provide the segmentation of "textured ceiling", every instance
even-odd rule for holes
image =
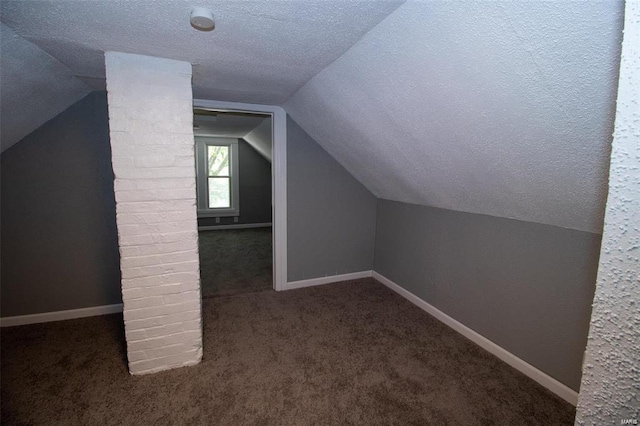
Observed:
[[[308,80],[342,54],[368,31],[401,4],[402,0],[245,1],[231,0],[222,1],[148,0],[36,1],[2,1],[2,21],[28,40],[34,43],[58,59],[86,82],[99,89],[104,89],[104,51],[118,51],[187,61],[193,64],[194,97],[199,98],[280,105]],[[198,32],[189,25],[190,9],[195,5],[210,7],[216,18],[216,29],[211,32]]]
[[[211,7],[216,15],[216,30],[200,33],[187,25],[191,4],[183,0],[1,1],[1,21],[49,54],[33,60],[12,62],[13,71],[5,71],[9,51],[3,40],[2,65],[3,106],[8,98],[12,108],[3,107],[3,147],[6,128],[20,127],[9,122],[47,117],[37,109],[53,110],[86,89],[78,80],[99,89],[104,89],[104,50],[119,51],[188,61],[194,64],[194,96],[199,98],[284,105],[294,119],[378,197],[394,200],[537,222],[596,232],[601,230],[613,117],[622,21],[622,2],[430,2],[321,0],[313,1],[204,1],[197,4]],[[46,68],[47,61],[57,64],[58,71]],[[30,84],[16,87],[22,79]],[[61,96],[49,96],[56,89]]]
[[[623,2],[605,2],[412,2],[402,5],[337,60],[309,81],[284,105],[288,113],[333,156],[380,198],[511,218],[600,233],[602,226],[621,37]]]
[[[38,47],[22,38],[4,25],[0,24],[0,129],[1,151],[3,152],[34,130],[67,108],[90,92],[90,88],[72,75],[69,69]]]

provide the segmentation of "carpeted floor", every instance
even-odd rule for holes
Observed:
[[[574,408],[373,280],[367,279],[278,293],[269,292],[205,299],[204,304],[204,361],[199,365],[146,376],[129,376],[126,367],[121,316],[116,315],[2,329],[2,423],[44,425],[229,425],[252,424],[305,425],[309,424],[526,425],[573,425]]]
[[[273,290],[272,271],[272,227],[206,231],[199,232],[199,244],[202,297],[212,297]]]

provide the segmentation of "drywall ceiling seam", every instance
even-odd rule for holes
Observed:
[[[66,63],[57,57],[53,55],[46,50],[42,48],[33,41],[38,39],[37,38],[28,36],[24,36],[16,31],[14,28],[2,21],[0,21],[2,24],[8,28],[18,37],[29,43],[41,51],[47,56],[55,61],[68,71],[69,75],[75,79],[80,83],[86,86],[89,90],[94,91],[87,84],[78,79],[76,75]],[[92,78],[99,78],[103,79],[106,77],[96,77],[86,76]]]
[[[370,28],[358,39],[356,40],[348,47],[342,53],[323,68],[319,70],[295,89],[288,98],[287,98],[279,105],[284,108],[284,106],[290,99],[296,95],[299,90],[303,88],[306,84],[326,69],[330,67],[337,61],[345,55],[356,45],[363,39],[372,31],[386,20],[392,15],[401,7],[407,2],[407,0],[403,0],[398,3],[397,7],[388,13],[386,17],[381,20],[375,25]]]
[[[2,152],[9,149],[25,137],[68,108],[92,92],[92,88],[74,76],[70,69],[56,58],[15,31],[4,22],[0,22],[0,28],[2,32],[3,75],[2,82],[3,89],[2,104],[12,103],[11,109],[3,107]],[[34,82],[42,87],[48,86],[46,93],[34,93],[28,89],[32,88]],[[16,81],[12,81],[10,86],[6,86],[9,76],[13,77],[21,75]],[[33,68],[22,72],[25,61]],[[9,119],[7,117],[24,117]],[[64,93],[59,92],[64,89]]]

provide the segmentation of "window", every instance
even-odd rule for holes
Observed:
[[[239,216],[238,155],[238,140],[234,139],[202,136],[196,136],[197,201],[199,217],[226,216]]]

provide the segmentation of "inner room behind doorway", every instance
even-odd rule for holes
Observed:
[[[253,113],[194,109],[194,137],[196,156],[198,220],[201,285],[203,298],[273,290],[272,175],[272,120],[270,115]]]

